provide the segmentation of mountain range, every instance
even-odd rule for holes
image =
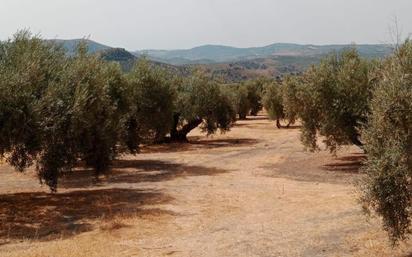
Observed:
[[[387,55],[392,51],[390,46],[381,44],[359,45],[305,45],[285,43],[277,43],[262,47],[240,48],[217,45],[206,45],[184,50],[143,50],[134,52],[135,54],[144,55],[154,59],[172,64],[179,65],[198,63],[215,63],[230,62],[242,60],[247,60],[261,58],[265,58],[277,56],[316,56],[329,54],[330,52],[344,50],[342,49],[353,47],[357,49],[362,56],[370,58],[378,58]]]
[[[186,73],[189,69],[202,69],[214,76],[219,77],[229,82],[235,82],[262,76],[276,77],[292,73],[301,73],[311,65],[316,64],[325,56],[333,52],[338,52],[348,48],[356,48],[362,57],[369,58],[382,58],[390,54],[393,50],[391,46],[383,44],[365,44],[357,45],[353,44],[341,45],[307,45],[284,43],[277,43],[261,47],[240,48],[218,45],[205,45],[189,49],[177,50],[150,50],[128,51],[122,48],[115,48],[90,40],[85,40],[89,52],[99,54],[106,60],[119,62],[125,71],[129,71],[136,61],[144,56],[154,64],[182,73]],[[57,40],[55,42],[63,46],[70,55],[74,53],[77,45],[83,40],[78,39],[72,40]]]

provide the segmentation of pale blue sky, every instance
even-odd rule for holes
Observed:
[[[92,39],[108,45],[122,47],[132,50],[151,48],[162,49],[189,48],[204,44],[222,44],[242,47],[253,46],[260,46],[278,42],[323,44],[338,43],[379,43],[391,41],[387,27],[391,26],[393,17],[397,17],[404,36],[412,32],[412,0],[0,0],[0,39],[4,40],[19,29],[28,28],[46,38],[79,38],[88,36]]]

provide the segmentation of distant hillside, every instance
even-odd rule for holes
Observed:
[[[353,47],[357,48],[361,55],[368,58],[377,58],[385,56],[391,53],[392,49],[387,45],[378,44],[374,45],[305,45],[281,43],[274,44],[262,47],[240,48],[216,45],[206,45],[185,50],[144,50],[135,52],[135,54],[145,55],[152,59],[177,65],[200,63],[217,63],[238,61],[240,60],[262,58],[270,58],[276,56],[298,56],[313,57],[321,55],[322,56],[334,51],[340,51],[346,48]]]
[[[75,53],[76,49],[80,42],[86,42],[88,49],[89,53],[97,53],[95,52],[111,49],[111,47],[101,44],[91,40],[85,39],[79,39],[67,40],[56,39],[52,40],[49,40],[56,43],[62,45],[64,49],[68,52],[69,56]]]
[[[272,77],[272,78],[281,77],[287,74],[299,74],[306,70],[310,65],[319,63],[321,56],[273,56],[275,57],[249,59],[224,63],[205,64],[185,65],[194,69],[199,68],[211,74],[215,77],[223,80],[229,83],[232,82],[238,82],[249,79],[257,78],[261,76]]]
[[[97,52],[96,53],[100,55],[103,60],[109,61],[118,62],[124,71],[129,71],[131,70],[138,59],[139,58],[124,49],[120,48],[110,48],[108,49],[101,50]]]
[[[100,55],[102,59],[111,62],[118,62],[124,71],[129,72],[134,66],[142,57],[138,57],[132,54],[126,50],[122,48],[111,48],[96,52],[96,54]],[[154,66],[160,67],[169,71],[170,72],[182,75],[188,74],[188,67],[182,66],[176,66],[172,65],[151,60],[148,61]]]
[[[262,47],[240,48],[227,46],[211,45],[207,45],[185,50],[147,50],[137,51],[132,53],[122,48],[115,48],[95,42],[91,40],[85,40],[90,53],[94,53],[100,55],[104,60],[118,62],[124,71],[128,72],[143,55],[155,66],[161,67],[178,74],[184,75],[189,74],[190,70],[196,69],[200,69],[204,70],[212,75],[228,82],[235,82],[262,76],[276,77],[294,73],[300,73],[307,69],[310,65],[319,63],[320,59],[326,55],[334,51],[340,51],[346,48],[355,47],[363,57],[370,58],[380,58],[389,54],[393,51],[389,45],[326,45],[322,46],[316,45],[305,45],[281,43],[274,44]],[[77,46],[83,39],[65,40],[61,40],[57,39],[52,41],[62,45],[67,51],[69,55],[74,54]]]
[[[142,57],[138,55],[130,53],[126,49],[122,48],[115,48],[105,45],[96,42],[91,40],[78,39],[68,40],[54,39],[56,40],[48,40],[60,45],[66,50],[68,55],[72,55],[75,54],[76,49],[80,42],[86,42],[88,48],[88,52],[92,54],[97,54],[103,59],[110,62],[118,62],[124,71],[128,72],[132,69],[136,62],[140,60]],[[149,60],[151,64],[155,66],[164,68],[172,72],[175,72],[181,74],[187,74],[187,67],[179,67],[169,64],[160,62],[153,60]]]

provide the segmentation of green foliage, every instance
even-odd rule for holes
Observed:
[[[122,129],[122,117],[124,111],[119,104],[122,99],[121,92],[125,86],[119,67],[109,65],[101,60],[97,57],[88,55],[85,50],[79,49],[78,54],[70,60],[69,65],[61,82],[73,90],[71,116],[73,129],[72,130],[73,135],[76,142],[76,150],[87,165],[94,168],[97,174],[107,170],[112,160],[117,154],[117,149],[116,145],[119,140]]]
[[[242,84],[241,84],[237,86],[236,93],[236,100],[235,104],[236,108],[236,111],[239,117],[239,119],[246,119],[247,116],[250,112],[251,107],[252,103],[250,102],[248,89],[246,85]]]
[[[373,83],[371,77],[371,67],[370,63],[359,57],[358,53],[354,50],[348,50],[338,54],[334,54],[323,60],[319,66],[313,67],[305,73],[302,79],[304,86],[300,87],[298,94],[298,101],[302,106],[299,115],[302,122],[302,143],[312,151],[318,148],[317,141],[318,135],[323,136],[325,145],[330,151],[335,152],[340,145],[353,144],[361,146],[360,135],[360,125],[366,122],[369,109],[368,104],[370,100]]]
[[[176,97],[176,90],[174,86],[173,76],[167,73],[163,70],[155,67],[151,67],[146,60],[139,62],[128,76],[129,80],[131,103],[131,109],[130,124],[138,124],[135,129],[134,135],[139,135],[140,139],[151,142],[157,142],[162,141],[171,128],[173,119],[174,104]]]
[[[218,83],[200,74],[196,74],[189,78],[179,80],[159,68],[155,68],[145,61],[140,62],[126,78],[119,65],[104,61],[101,56],[89,54],[85,43],[79,45],[76,54],[68,55],[53,43],[49,43],[25,31],[16,34],[12,40],[0,43],[0,157],[4,158],[20,172],[35,163],[40,180],[48,185],[52,191],[56,191],[59,176],[63,173],[72,170],[80,161],[87,166],[94,169],[96,175],[108,170],[113,159],[125,151],[136,153],[141,142],[161,142],[169,132],[173,136],[184,138],[191,130],[200,125],[204,132],[211,134],[219,130],[223,132],[229,130],[235,119],[235,113],[229,96],[223,93]]]
[[[298,116],[302,109],[302,106],[298,97],[299,92],[302,85],[302,78],[299,76],[287,76],[282,83],[282,100],[283,108],[285,119],[287,119],[290,124],[294,124],[297,120]]]
[[[219,130],[222,132],[228,131],[232,125],[235,119],[235,112],[229,96],[224,94],[218,83],[201,73],[195,73],[195,74],[182,80],[177,87],[178,96],[175,105],[174,120],[171,132],[171,136],[172,140],[187,140],[186,137],[189,132],[198,126],[200,126],[202,130],[208,134],[212,134]]]
[[[365,166],[366,178],[362,184],[363,194],[362,201],[370,209],[375,210],[383,219],[384,227],[389,233],[390,237],[394,243],[401,239],[405,239],[410,232],[411,219],[412,175],[412,76],[412,42],[408,41],[396,51],[395,55],[388,59],[380,70],[378,83],[371,102],[370,112],[367,125],[363,133],[367,155],[367,161]]]
[[[270,119],[279,121],[285,119],[286,116],[284,110],[282,92],[282,88],[280,84],[276,82],[272,82],[272,83],[267,84],[264,89],[263,98],[263,105],[268,113]]]
[[[262,110],[263,107],[262,102],[262,93],[264,85],[267,81],[261,77],[260,79],[247,81],[248,82],[226,85],[224,89],[226,94],[229,95],[237,115],[238,115],[239,119],[246,119],[247,115],[251,115],[256,116],[258,112]]]
[[[264,86],[264,85],[269,82],[264,78],[258,78],[260,79],[253,80],[246,83],[247,93],[247,98],[250,105],[249,107],[250,109],[250,115],[255,116],[257,115],[259,111],[261,111],[263,107],[262,102],[262,94]]]
[[[97,174],[108,169],[111,161],[117,154],[117,147],[124,122],[123,118],[128,105],[125,101],[123,92],[126,85],[118,66],[109,65],[95,57],[88,55],[85,47],[80,46],[77,55],[72,58],[67,58],[63,51],[26,32],[19,32],[13,39],[1,45],[0,64],[0,154],[5,156],[10,164],[22,171],[36,161],[36,165],[40,179],[50,187],[52,191],[56,190],[58,177],[62,172],[71,170],[78,160],[84,160],[87,165],[95,169]]]
[[[36,37],[32,37],[30,33],[26,31],[16,33],[13,39],[6,42],[1,43],[0,48],[0,154],[7,157],[8,162],[21,171],[31,165],[42,148],[43,140],[44,141],[41,124],[45,118],[38,111],[41,99],[50,86],[59,82],[59,76],[63,72],[65,67],[63,51],[53,46],[46,44],[40,39]]]
[[[281,121],[286,119],[287,123],[286,127],[288,127],[296,121],[298,113],[300,106],[297,97],[299,82],[298,84],[299,79],[296,77],[288,77],[281,83],[274,81],[268,83],[264,86],[263,95],[263,105],[268,113],[270,119],[276,120],[276,124],[278,128],[282,128]]]

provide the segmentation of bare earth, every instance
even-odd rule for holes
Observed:
[[[49,195],[46,187],[41,187],[32,172],[18,174],[6,165],[0,166],[0,256],[48,256],[52,257],[91,256],[225,256],[280,256],[284,257],[313,256],[410,256],[411,243],[407,242],[394,249],[390,245],[377,219],[364,216],[358,203],[356,189],[353,183],[359,176],[358,169],[363,157],[357,148],[342,149],[336,158],[324,152],[313,154],[304,151],[299,141],[299,128],[279,130],[262,115],[239,123],[229,133],[208,138],[195,131],[191,136],[192,144],[155,146],[145,147],[138,156],[126,156],[115,163],[113,171],[97,181],[93,180],[88,170],[80,170],[61,181],[61,187],[57,195]]]

